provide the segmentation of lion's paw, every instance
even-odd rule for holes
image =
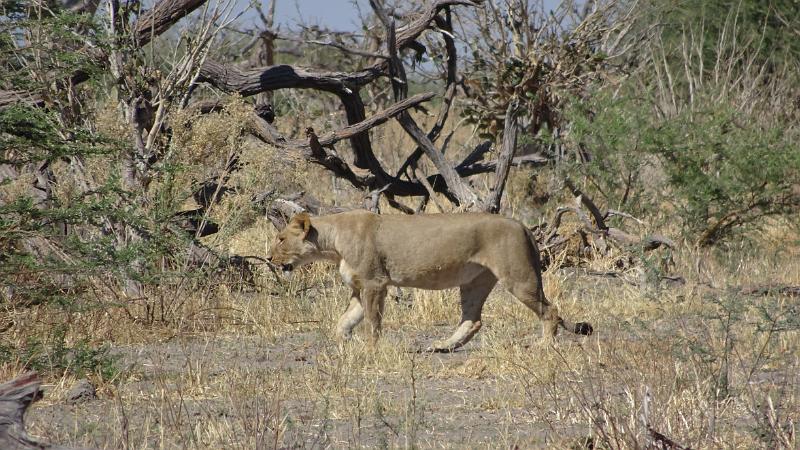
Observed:
[[[445,342],[441,341],[437,341],[423,351],[429,353],[449,353],[453,352],[456,348],[455,346],[449,345]]]

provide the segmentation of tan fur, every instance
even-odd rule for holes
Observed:
[[[542,287],[539,253],[528,231],[520,222],[494,215],[478,213],[418,215],[379,215],[364,211],[353,211],[332,215],[312,217],[304,213],[296,215],[279,234],[268,250],[268,260],[287,271],[314,261],[325,260],[337,263],[342,278],[352,291],[350,305],[338,322],[337,330],[343,337],[349,337],[354,327],[366,316],[375,340],[379,336],[387,286],[410,287],[435,290],[460,287],[462,316],[460,326],[449,339],[432,347],[436,351],[450,351],[467,343],[480,329],[483,304],[498,280],[520,301],[534,311],[543,322],[543,335],[549,339],[556,335],[558,325],[579,334],[591,334],[591,325],[566,323],[559,315],[556,307],[546,300]]]

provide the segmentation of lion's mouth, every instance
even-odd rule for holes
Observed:
[[[282,271],[287,274],[292,272],[294,269],[294,268],[293,264],[282,264],[281,267]]]

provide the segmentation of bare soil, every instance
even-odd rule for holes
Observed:
[[[557,299],[564,314],[594,323],[596,333],[588,338],[560,333],[554,346],[539,342],[539,323],[532,314],[501,292],[492,294],[484,314],[484,329],[464,349],[447,355],[416,352],[452,332],[457,318],[456,294],[432,298],[426,293],[413,293],[411,304],[390,301],[385,320],[387,331],[376,348],[366,344],[362,333],[346,344],[335,340],[331,331],[336,316],[346,305],[341,292],[322,289],[294,298],[250,294],[237,297],[241,309],[261,318],[257,327],[155,336],[143,343],[112,347],[122,371],[117,379],[98,386],[98,399],[72,406],[65,398],[69,385],[45,385],[45,399],[31,409],[26,420],[30,433],[49,442],[100,448],[585,448],[592,445],[625,448],[657,444],[646,425],[687,446],[733,448],[775,447],[794,440],[793,430],[800,410],[800,367],[798,331],[778,329],[798,306],[779,297],[744,297],[725,300],[720,291],[704,291],[696,286],[636,287],[619,280],[568,274],[557,280],[550,274],[548,296]],[[766,309],[775,321],[767,321],[759,310]],[[251,308],[277,308],[268,314]]]

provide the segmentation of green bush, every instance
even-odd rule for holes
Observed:
[[[646,146],[649,117],[641,104],[623,98],[613,99],[599,93],[588,101],[576,98],[571,99],[565,113],[570,125],[568,134],[561,138],[559,143],[568,148],[582,148],[590,156],[587,161],[574,161],[562,169],[569,173],[578,174],[587,179],[594,197],[609,208],[621,210],[637,215],[649,215],[657,200],[645,192],[646,172],[654,169],[654,160],[648,157]],[[555,142],[559,140],[550,136],[545,140]]]
[[[160,258],[174,253],[188,238],[178,233],[160,232],[169,219],[160,216],[158,208],[148,212],[124,189],[114,162],[121,144],[80,127],[64,130],[50,112],[30,107],[15,107],[0,111],[0,154],[4,156],[1,162],[18,169],[20,178],[3,180],[0,184],[0,287],[4,287],[17,304],[32,304],[56,302],[69,307],[85,287],[88,277],[108,274],[122,278],[144,278],[151,276],[146,269],[155,267]],[[79,161],[83,165],[93,164],[106,166],[106,178],[90,190],[68,188],[75,181],[58,179],[52,168]],[[131,227],[152,238],[121,245],[118,234],[123,225]],[[39,172],[50,179],[43,188],[39,182],[34,188],[28,171],[31,166],[47,167]],[[51,191],[40,198],[36,193],[43,189]],[[138,268],[134,269],[134,261],[142,261]]]
[[[35,337],[30,337],[18,349],[0,341],[0,364],[17,364],[30,370],[34,370],[43,374],[52,374],[57,376],[69,374],[79,377],[83,377],[87,375],[95,375],[105,380],[113,379],[119,372],[117,364],[117,358],[110,354],[107,346],[92,346],[87,340],[80,340],[71,345],[66,342],[66,326],[56,326],[45,338]]]
[[[665,122],[654,135],[649,150],[661,158],[671,186],[681,201],[678,205],[684,222],[702,246],[711,244],[744,226],[758,225],[762,217],[793,213],[800,204],[800,200],[792,192],[793,185],[800,180],[800,157],[796,132],[782,123],[763,125],[724,106],[711,105],[691,115],[684,114]]]
[[[800,181],[800,154],[797,150],[798,133],[790,124],[770,123],[737,111],[724,104],[715,104],[711,98],[701,106],[667,117],[660,116],[648,101],[622,97],[614,98],[601,94],[579,108],[592,110],[591,117],[581,111],[575,113],[570,137],[573,145],[583,145],[591,152],[593,160],[579,169],[608,200],[608,205],[618,205],[628,201],[634,210],[649,209],[665,206],[679,217],[688,237],[701,245],[709,245],[731,236],[736,232],[760,225],[767,216],[789,216],[800,208],[800,198],[793,190]]]

